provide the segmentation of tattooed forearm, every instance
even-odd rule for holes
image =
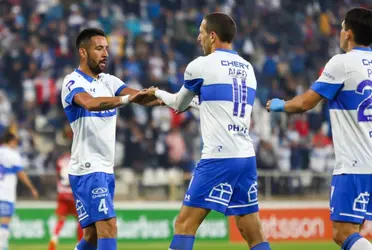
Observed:
[[[98,97],[94,98],[91,98],[90,102],[88,103],[87,104],[85,108],[89,110],[90,111],[101,111],[113,109],[122,105],[119,97]]]
[[[101,102],[99,105],[100,109],[104,110],[107,109],[115,108],[117,105],[113,104],[115,103]]]

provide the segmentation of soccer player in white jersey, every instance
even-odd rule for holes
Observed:
[[[128,87],[118,78],[109,74],[102,73],[106,66],[108,55],[108,44],[104,32],[98,29],[90,28],[82,31],[77,38],[76,45],[79,53],[80,61],[79,68],[65,77],[61,95],[64,109],[73,131],[73,141],[69,166],[69,179],[71,188],[73,192],[79,222],[83,229],[83,238],[77,245],[76,250],[117,250],[116,236],[117,232],[116,219],[113,202],[115,185],[114,174],[114,155],[116,124],[116,108],[132,102],[148,106],[159,104],[159,100],[155,97],[147,95],[144,91],[140,92]]]
[[[372,250],[371,243],[360,235],[361,227],[365,220],[372,220],[372,203],[371,198],[372,186],[372,116],[370,112],[372,88],[372,53],[369,47],[372,43],[372,11],[364,8],[355,8],[348,11],[342,24],[340,35],[340,46],[346,53],[333,56],[326,65],[322,74],[307,92],[288,101],[274,99],[267,102],[267,111],[294,113],[308,111],[324,98],[328,100],[329,104],[336,160],[336,164],[333,174],[330,201],[330,218],[333,224],[333,239],[344,250]]]
[[[21,156],[17,150],[18,144],[18,140],[16,136],[10,132],[6,132],[3,137],[3,143],[0,147],[0,224],[0,250],[8,250],[9,229],[9,225],[12,217],[15,211],[16,192],[17,184],[17,177],[29,188],[34,198],[38,199],[38,192],[23,169]]]
[[[186,110],[196,95],[199,99],[200,119],[203,143],[202,157],[194,171],[189,187],[185,195],[182,207],[175,223],[175,233],[169,249],[176,250],[192,250],[197,229],[211,210],[217,211],[229,216],[234,216],[239,230],[251,249],[258,250],[270,250],[269,243],[265,241],[258,212],[259,211],[258,202],[256,160],[253,143],[249,135],[250,120],[252,108],[255,99],[256,83],[255,75],[251,64],[239,56],[232,48],[232,42],[236,32],[236,25],[232,18],[225,14],[219,13],[212,13],[205,16],[200,26],[198,40],[204,51],[205,56],[199,57],[188,64],[184,75],[185,81],[179,93],[173,94],[153,88],[148,91],[164,101],[166,105],[181,112]]]

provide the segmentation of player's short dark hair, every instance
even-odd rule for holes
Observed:
[[[76,40],[76,48],[79,49],[82,45],[83,44],[87,42],[94,36],[105,36],[105,34],[103,30],[96,28],[89,28],[82,30],[79,34]]]
[[[224,42],[231,43],[235,36],[237,31],[236,25],[233,19],[229,16],[225,14],[216,12],[215,13],[211,13],[205,16],[203,20],[206,20],[206,31],[209,33],[213,31],[215,32],[221,41],[222,42]]]
[[[351,29],[354,35],[354,40],[356,44],[366,46],[370,46],[372,43],[372,10],[371,10],[364,8],[353,8],[346,13],[345,20],[344,25],[345,23],[345,30],[347,30]]]
[[[4,143],[8,143],[12,141],[17,139],[17,136],[13,133],[9,131],[7,131],[3,134],[1,142]]]

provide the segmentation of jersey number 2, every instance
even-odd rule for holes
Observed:
[[[67,87],[70,92],[71,90],[71,86],[76,82],[74,80],[70,80],[66,85],[66,87]]]
[[[248,95],[248,91],[245,79],[241,79],[241,84],[238,83],[238,79],[237,78],[233,78],[233,83],[232,87],[233,95],[233,101],[234,105],[233,110],[233,116],[239,116],[242,118],[245,116],[245,112],[247,103]],[[239,107],[241,103],[241,107],[240,116],[239,114]]]
[[[372,91],[367,98],[362,101],[359,105],[357,110],[358,116],[358,122],[371,122],[372,120],[372,115],[365,115],[364,113],[366,109],[372,105]],[[364,95],[365,88],[368,87],[371,89],[372,89],[372,81],[370,80],[364,80],[357,86],[356,93],[362,95]]]

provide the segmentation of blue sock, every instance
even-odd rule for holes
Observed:
[[[362,237],[359,233],[355,233],[351,235],[344,241],[342,248],[344,250],[350,250],[352,246],[353,246],[355,242],[362,238]]]
[[[117,250],[117,239],[115,238],[101,238],[99,239],[98,240],[98,246],[97,250]]]
[[[170,246],[170,250],[192,250],[193,248],[195,237],[196,236],[190,235],[174,235]]]
[[[81,239],[81,240],[76,247],[77,250],[96,250],[97,248],[88,242],[83,239]]]
[[[251,250],[271,250],[270,246],[268,242],[263,242],[253,247]]]
[[[2,229],[8,230],[9,229],[9,225],[7,224],[2,224],[1,223],[0,228],[4,228]]]

